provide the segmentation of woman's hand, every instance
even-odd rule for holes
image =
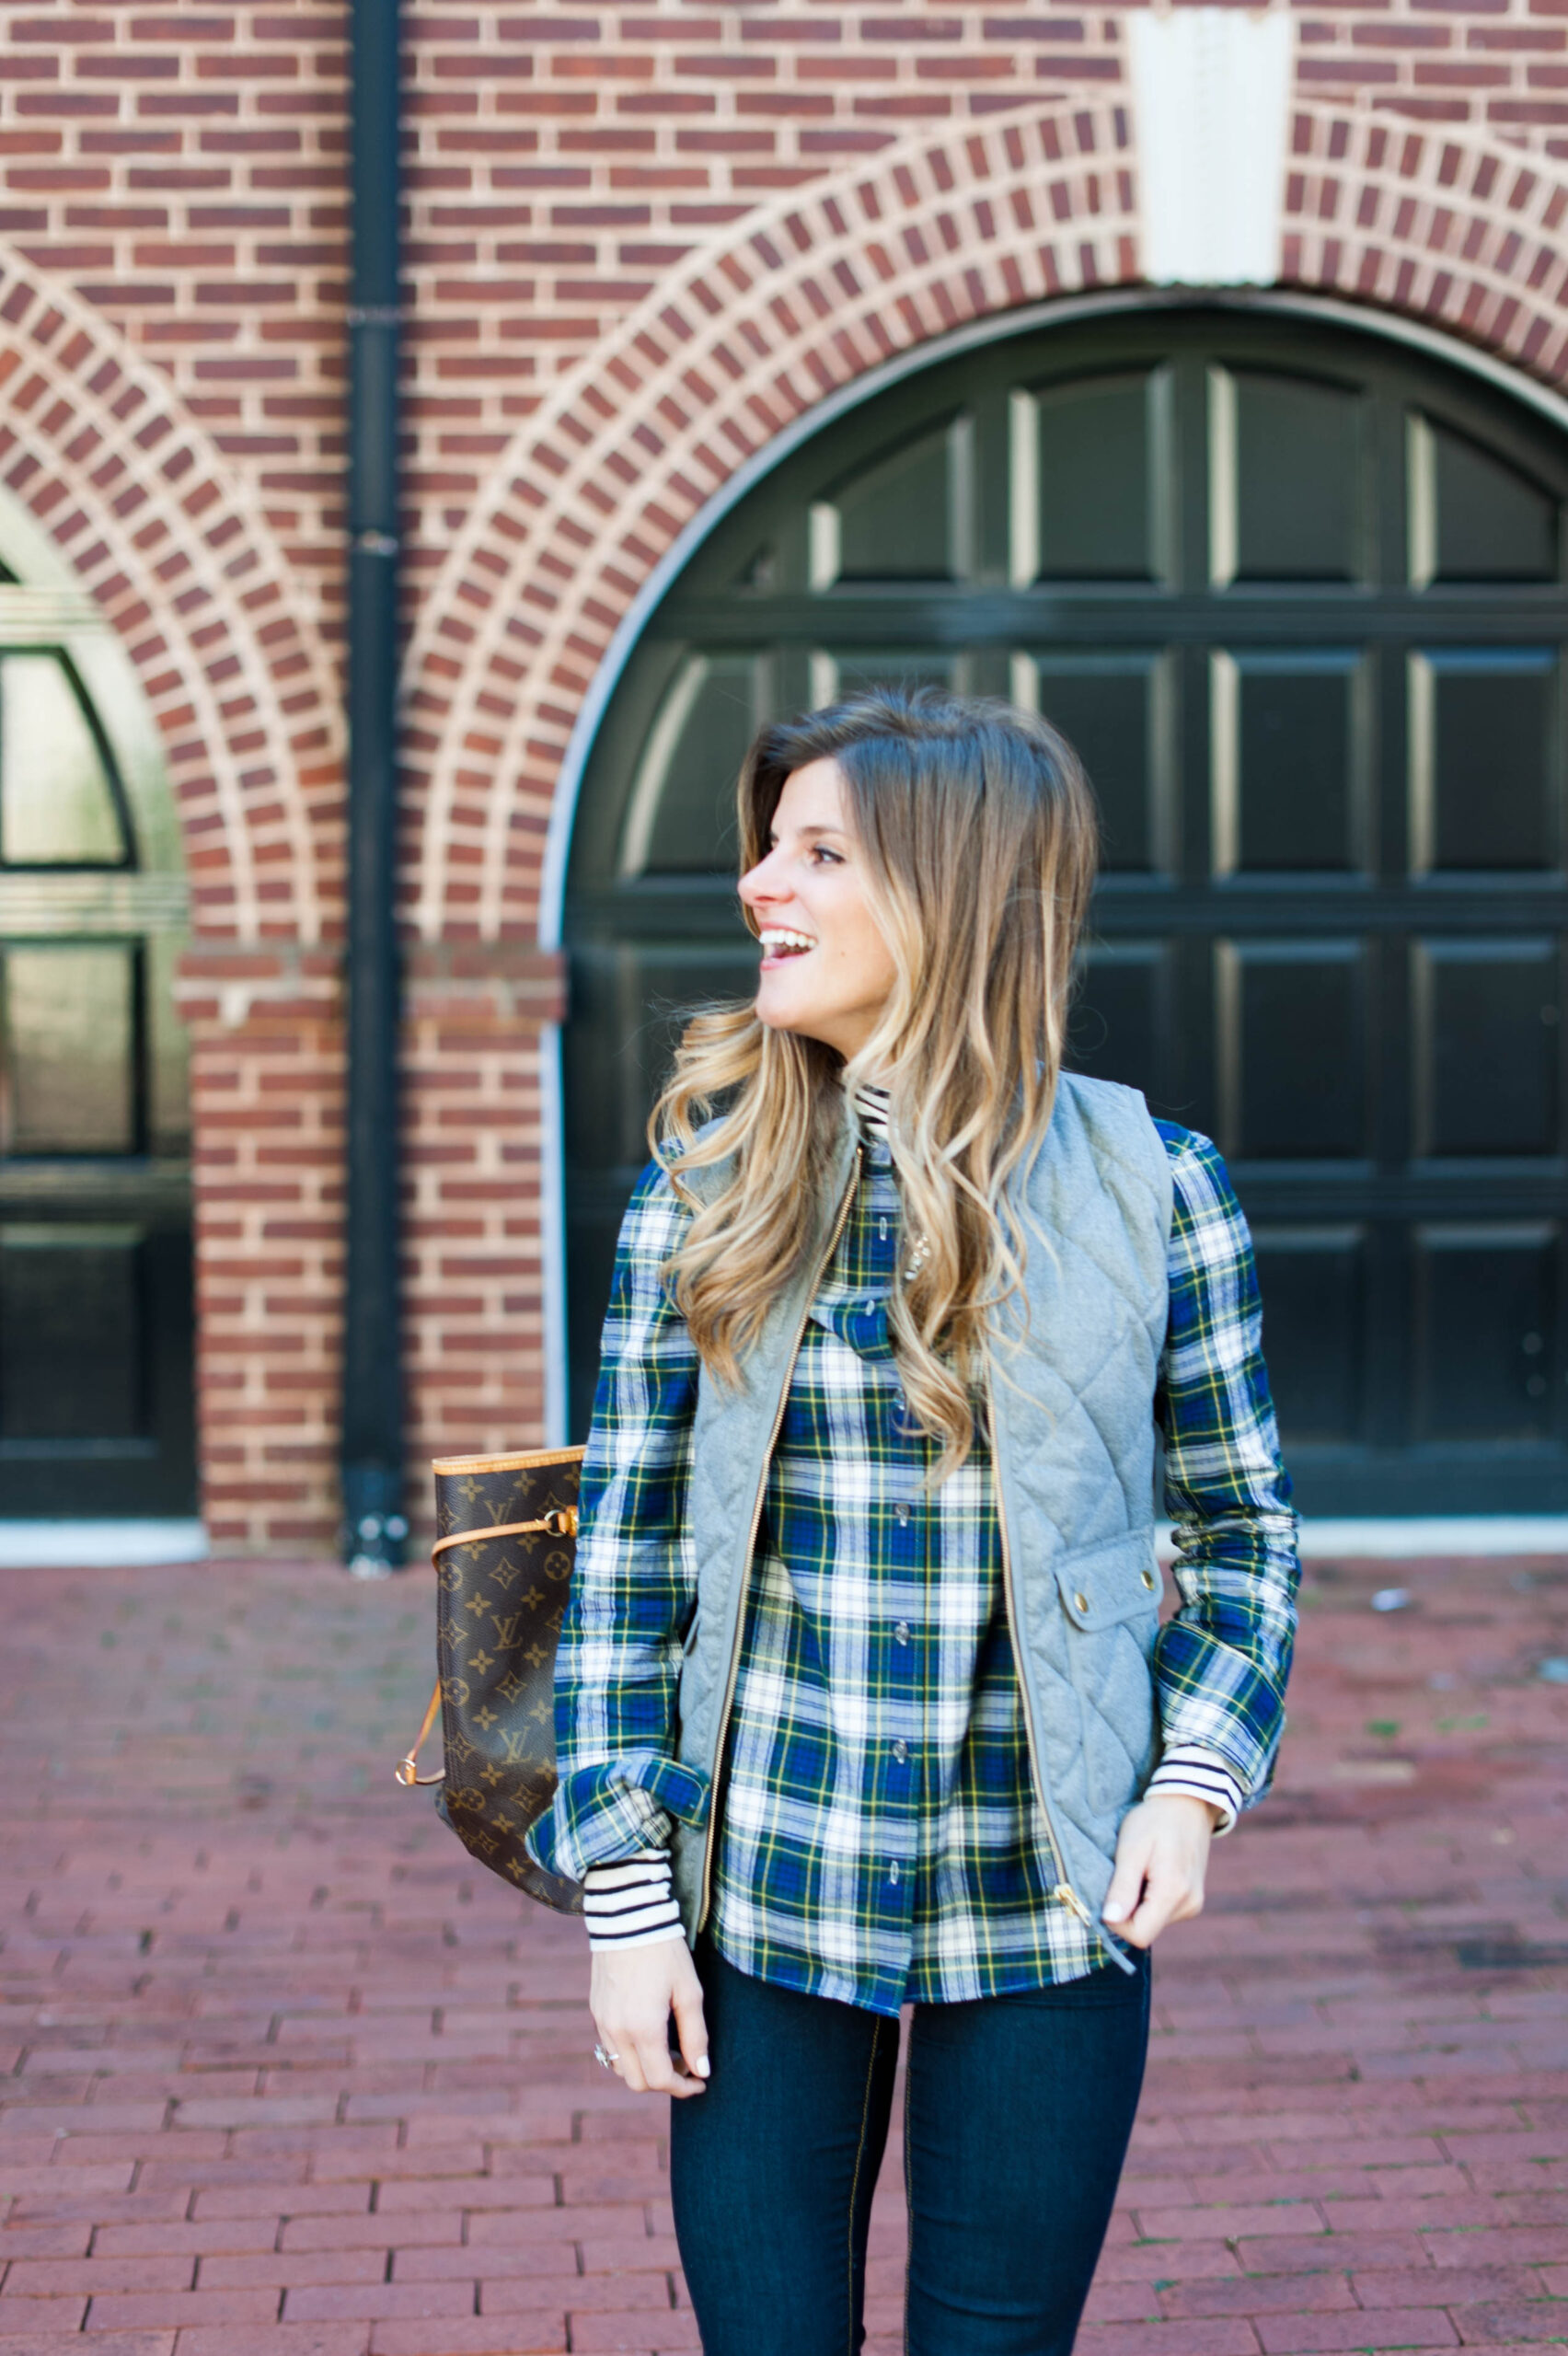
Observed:
[[[1169,1923],[1196,1917],[1203,1910],[1206,1865],[1216,1816],[1206,1801],[1179,1794],[1156,1794],[1134,1807],[1124,1820],[1118,1840],[1113,1876],[1102,1910],[1102,1920],[1131,1946],[1147,1949]]]
[[[597,1949],[592,1957],[590,2005],[601,2045],[616,2059],[612,2066],[632,2092],[664,2092],[678,2099],[702,2093],[709,2069],[701,1986],[686,1939],[671,1939],[622,1951]],[[670,2052],[668,2028],[673,2012],[681,2049],[678,2059]]]

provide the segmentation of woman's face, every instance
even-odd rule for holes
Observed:
[[[867,903],[863,859],[848,826],[842,775],[832,758],[822,758],[796,770],[787,780],[774,816],[768,852],[740,882],[740,894],[760,935],[763,952],[755,1011],[767,1026],[814,1038],[849,1057],[871,1036],[896,979],[894,960]]]

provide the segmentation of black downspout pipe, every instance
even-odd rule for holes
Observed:
[[[395,910],[398,736],[396,720],[398,527],[398,386],[399,294],[399,0],[352,0],[352,277],[349,313],[348,835],[346,1239],[341,1448],[344,1557],[358,1576],[378,1576],[398,1565],[408,1528],[403,1507],[403,1393],[399,1291],[398,1084],[398,961]]]

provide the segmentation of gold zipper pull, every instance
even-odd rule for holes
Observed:
[[[1092,1926],[1093,1919],[1085,1903],[1069,1885],[1063,1882],[1057,1884],[1051,1893],[1052,1900],[1065,1906],[1086,1925]]]

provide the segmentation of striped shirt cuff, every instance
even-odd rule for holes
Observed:
[[[1215,1830],[1217,1838],[1232,1830],[1245,1800],[1239,1780],[1223,1759],[1197,1745],[1177,1745],[1167,1749],[1146,1791],[1145,1797],[1161,1794],[1200,1798],[1222,1812]]]
[[[583,1880],[583,1911],[592,1949],[628,1949],[686,1936],[673,1888],[668,1848],[648,1850],[622,1861],[595,1863],[587,1868]]]

